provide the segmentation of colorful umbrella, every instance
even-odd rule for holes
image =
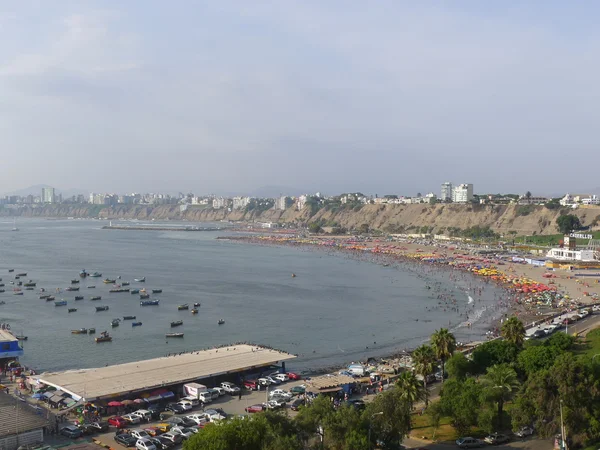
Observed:
[[[111,407],[117,407],[122,406],[124,405],[120,402],[116,401],[112,401],[108,403],[108,406]]]
[[[142,404],[146,402],[143,399],[139,398],[137,399],[136,400],[135,398],[134,403],[138,404],[142,403]]]
[[[126,399],[128,400],[123,400],[121,403],[124,405],[129,405],[134,403],[134,401],[132,400]]]

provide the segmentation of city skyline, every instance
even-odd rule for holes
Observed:
[[[467,180],[486,192],[538,190],[541,194],[597,189],[593,164],[582,164],[553,178],[559,166],[597,160],[597,132],[593,119],[600,111],[593,99],[599,89],[596,80],[600,68],[594,57],[600,45],[600,34],[593,19],[600,6],[592,2],[572,6],[556,1],[521,2],[516,6],[468,1],[455,4],[439,1],[424,3],[383,1],[375,8],[358,3],[281,2],[248,5],[238,2],[181,2],[176,6],[162,2],[91,1],[79,4],[60,0],[48,5],[24,1],[1,6],[0,21],[5,38],[0,44],[4,56],[0,69],[3,176],[0,182],[0,193],[43,180],[51,186],[78,187],[91,191],[146,191],[249,192],[267,185],[291,186],[300,190],[388,192],[439,191],[439,179]]]

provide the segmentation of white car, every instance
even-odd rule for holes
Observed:
[[[134,437],[138,439],[138,440],[147,439],[151,437],[146,431],[137,429],[135,430],[133,430],[129,433]]]
[[[288,399],[288,400],[292,398],[292,394],[282,389],[275,389],[271,391],[269,391],[269,397],[280,397]]]
[[[209,410],[205,410],[204,415],[210,422],[215,422],[226,419],[226,416],[222,414],[218,411],[214,409],[207,409]]]
[[[240,388],[235,385],[235,384],[228,382],[222,382],[221,385],[225,392],[229,393],[232,395],[237,394],[240,392]]]
[[[281,382],[285,382],[289,381],[289,378],[287,374],[281,373],[277,373],[279,374],[274,375],[274,378],[280,380]]]
[[[267,379],[267,380],[272,384],[278,385],[282,383],[281,382],[279,379],[268,376],[263,378]]]
[[[156,446],[149,439],[143,438],[145,439],[139,439],[136,443],[135,447],[139,450],[157,450]]]
[[[208,419],[205,415],[206,414],[192,414],[194,415],[190,415],[186,416],[186,418],[193,421],[198,425],[205,423],[209,420]]]
[[[280,408],[285,407],[285,403],[283,400],[275,399],[271,399],[266,403],[266,407],[269,409],[276,409]]]
[[[171,428],[170,433],[177,434],[181,435],[184,439],[187,439],[191,437],[194,433],[186,428],[178,426]]]
[[[160,434],[161,438],[162,438],[166,439],[175,444],[176,444],[180,443],[182,439],[182,435],[181,435],[177,433],[170,432],[168,432],[161,435]]]
[[[121,417],[131,424],[138,424],[141,422],[141,418],[140,417],[133,414],[128,414]]]
[[[193,406],[191,402],[184,400],[182,400],[177,403],[177,404],[184,408],[185,411],[187,411],[191,410]]]
[[[225,392],[224,388],[220,387],[214,387],[213,389],[219,393],[219,396],[222,396],[226,394],[226,390]]]
[[[264,378],[259,378],[257,381],[259,385],[264,386],[268,386],[272,384],[268,379],[263,377]]]
[[[517,437],[521,438],[535,434],[533,428],[526,426],[524,427],[523,427],[518,431],[514,433]]]
[[[149,422],[152,418],[152,414],[150,411],[141,409],[141,410],[136,411],[131,413],[133,415],[138,416],[141,420],[142,421],[147,421]]]

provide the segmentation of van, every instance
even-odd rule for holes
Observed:
[[[193,407],[197,406],[200,404],[200,400],[196,397],[191,395],[189,396],[184,397],[180,400],[184,400],[187,401],[191,403]]]
[[[349,366],[348,367],[348,372],[352,374],[354,376],[359,376],[361,377],[366,375],[366,371],[364,366],[359,364],[353,364]]]

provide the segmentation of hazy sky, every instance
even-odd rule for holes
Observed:
[[[412,194],[438,189],[443,181],[475,183],[475,191],[552,193],[600,186],[597,175],[600,158],[600,52],[599,3],[552,1],[325,1],[190,1],[114,0],[18,1],[0,3],[0,193],[40,183],[99,191],[143,191],[246,192],[270,184],[330,193],[353,191]]]

